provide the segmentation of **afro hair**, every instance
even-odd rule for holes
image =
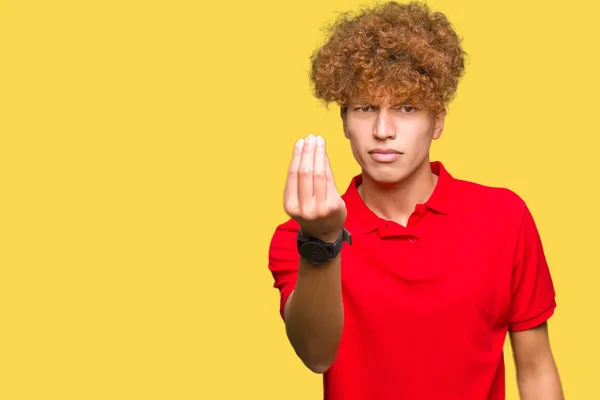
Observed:
[[[431,11],[427,5],[416,1],[405,4],[390,2],[363,9],[354,14],[350,12],[344,13],[328,28],[328,42],[312,54],[310,75],[315,97],[327,103],[335,102],[344,107],[353,98],[375,103],[388,100],[394,104],[420,103],[433,110],[444,109],[453,98],[460,79],[464,74],[466,54],[461,47],[461,40],[444,14]]]

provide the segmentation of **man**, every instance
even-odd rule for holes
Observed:
[[[314,372],[324,374],[324,393],[327,400],[390,399],[419,399],[494,400],[505,399],[503,345],[508,333],[514,352],[521,399],[563,399],[561,383],[549,342],[547,322],[556,307],[554,287],[534,220],[524,201],[508,189],[489,187],[455,178],[441,164],[428,159],[431,141],[440,137],[444,127],[445,114],[464,69],[464,55],[459,38],[444,15],[416,2],[403,5],[391,2],[337,20],[329,41],[313,55],[312,76],[316,97],[340,104],[343,130],[361,170],[342,197],[336,190],[323,138],[310,135],[295,145],[285,188],[284,206],[291,219],[276,228],[269,251],[269,267],[281,296],[281,311],[289,341],[304,364]]]

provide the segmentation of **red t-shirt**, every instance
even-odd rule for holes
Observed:
[[[407,399],[422,400],[499,400],[505,398],[505,376],[503,350],[507,332],[530,329],[546,321],[556,308],[554,288],[540,238],[530,211],[520,197],[506,189],[489,187],[453,178],[439,162],[431,162],[432,171],[440,177],[433,193],[427,203],[417,205],[406,227],[377,217],[363,202],[357,191],[362,176],[356,176],[343,196],[349,212],[345,226],[352,235],[352,245],[344,244],[341,256],[342,291],[344,310],[344,327],[337,358],[324,377],[325,400]],[[299,257],[296,247],[297,222],[290,220],[276,228],[269,250],[269,269],[281,294],[280,313],[296,282]]]

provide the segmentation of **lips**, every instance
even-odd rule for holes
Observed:
[[[368,152],[375,161],[385,163],[389,163],[394,161],[398,159],[403,153],[394,149],[390,149],[377,148]]]
[[[388,154],[401,154],[403,153],[399,151],[394,149],[387,149],[377,148],[370,151],[368,152],[371,154],[375,153]]]

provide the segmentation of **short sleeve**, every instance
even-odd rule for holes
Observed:
[[[512,301],[509,327],[509,331],[521,331],[533,328],[547,321],[553,314],[556,307],[555,290],[539,233],[530,210],[525,206],[523,212],[517,242],[512,280]]]
[[[284,306],[289,296],[295,287],[298,273],[298,267],[300,258],[297,249],[296,242],[299,225],[296,221],[290,219],[289,221],[277,227],[274,233],[269,247],[268,266],[274,280],[274,287],[278,289],[280,294],[280,315],[284,319]]]

